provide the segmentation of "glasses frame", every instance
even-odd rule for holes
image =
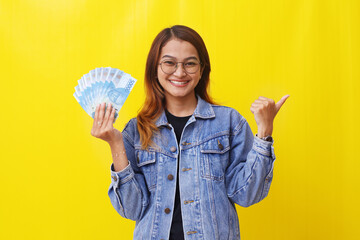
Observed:
[[[176,71],[178,67],[178,63],[182,63],[181,64],[184,70],[187,74],[194,74],[198,72],[201,68],[202,64],[199,60],[195,59],[192,59],[199,63],[199,68],[194,72],[188,72],[185,67],[184,64],[185,62],[177,62],[173,61],[176,63],[175,68],[175,70],[173,72],[169,73],[165,72],[163,69],[162,63],[166,62],[164,61],[170,61],[168,60],[164,60],[159,63],[161,70],[166,74],[172,74]],[[189,61],[185,61],[187,62]]]

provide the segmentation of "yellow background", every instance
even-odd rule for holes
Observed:
[[[135,116],[143,102],[143,81],[146,57],[152,41],[159,31],[174,24],[184,24],[198,31],[206,43],[212,64],[211,93],[217,102],[235,108],[247,119],[255,134],[256,123],[249,109],[252,102],[260,95],[279,100],[284,94],[291,94],[275,119],[274,132],[276,161],[273,181],[268,198],[249,208],[238,207],[241,235],[244,240],[333,239],[358,239],[360,233],[359,222],[360,210],[359,206],[360,160],[356,150],[359,144],[360,3],[356,0],[332,0],[194,1],[151,1],[19,0],[0,0],[0,25],[1,105],[0,130],[1,134],[0,169],[0,239],[131,239],[135,222],[121,218],[111,206],[107,193],[110,182],[109,167],[112,161],[108,144],[89,135],[93,121],[73,98],[74,88],[82,75],[97,67],[116,67],[134,76],[139,81],[127,100],[115,125],[120,131],[129,119]]]

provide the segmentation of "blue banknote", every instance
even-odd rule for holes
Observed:
[[[88,73],[82,76],[81,80],[78,80],[78,84],[75,88],[75,92],[73,95],[82,108],[86,111],[88,115],[94,118],[96,106],[104,102],[106,103],[106,107],[110,102],[116,111],[115,114],[115,119],[117,119],[120,110],[124,104],[126,100],[134,86],[137,80],[130,75],[116,68],[107,67],[105,68],[97,68],[92,70]]]

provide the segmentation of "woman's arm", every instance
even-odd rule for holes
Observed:
[[[273,169],[275,158],[272,142],[267,142],[256,137],[255,138],[246,120],[242,117],[231,137],[230,162],[225,174],[225,178],[228,197],[234,202],[243,207],[247,207],[260,201],[267,196],[272,181]]]
[[[225,174],[227,185],[227,191],[230,199],[240,205],[246,207],[258,202],[267,196],[272,180],[275,157],[273,145],[273,141],[269,142],[265,141],[259,138],[271,135],[273,130],[273,122],[276,115],[288,97],[290,95],[286,95],[277,103],[271,99],[264,97],[259,97],[252,105],[250,109],[254,115],[258,128],[258,137],[254,137],[249,125],[245,119],[240,117],[239,122],[232,133],[231,142],[230,163]]]
[[[145,178],[136,164],[134,147],[131,132],[135,129],[132,127],[137,125],[130,121],[125,128],[123,132],[125,149],[128,162],[126,167],[120,171],[116,171],[114,167],[115,162],[111,166],[111,183],[108,192],[109,197],[114,208],[122,217],[137,221],[137,220],[141,219],[145,211],[149,205],[150,194],[146,184]]]
[[[113,158],[114,166],[116,171],[120,171],[125,168],[128,164],[128,160],[127,158],[123,141],[123,137],[120,131],[119,131],[113,127],[114,118],[115,112],[115,107],[114,109],[110,103],[105,112],[105,102],[96,107],[93,125],[91,132],[91,135],[97,138],[99,138],[107,142],[110,146]]]
[[[94,137],[100,138],[108,143],[111,149],[113,161],[111,168],[111,183],[108,192],[111,202],[113,206],[121,216],[134,220],[138,220],[142,215],[148,203],[149,193],[145,183],[144,176],[135,166],[131,167],[130,162],[135,162],[134,157],[135,156],[133,142],[130,136],[134,129],[130,126],[135,125],[129,122],[122,133],[113,127],[115,109],[109,104],[105,112],[105,103],[100,104],[102,105],[96,107],[93,126],[91,133]]]

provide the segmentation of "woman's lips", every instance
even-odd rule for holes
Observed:
[[[169,80],[172,85],[178,87],[182,87],[188,85],[188,83],[191,81],[189,80],[185,80],[187,81],[181,80]]]

